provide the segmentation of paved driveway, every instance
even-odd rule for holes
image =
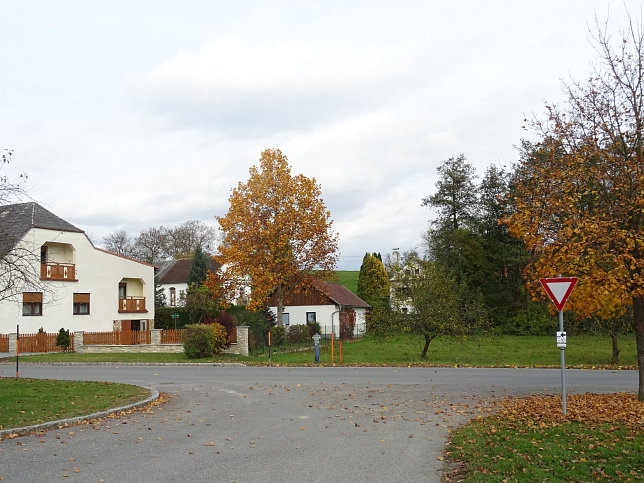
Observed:
[[[240,482],[343,481],[360,482],[439,481],[441,456],[449,429],[478,414],[483,402],[509,394],[560,393],[560,370],[413,368],[311,368],[174,366],[20,366],[21,377],[122,381],[152,387],[171,396],[168,402],[150,412],[138,412],[119,418],[108,418],[98,424],[78,425],[0,442],[0,475],[4,482],[90,481],[119,482],[235,481]],[[637,371],[566,371],[568,393],[592,391],[636,391]],[[15,377],[15,366],[0,365],[0,377]]]

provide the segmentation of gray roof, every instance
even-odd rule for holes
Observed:
[[[55,215],[38,204],[34,202],[23,203],[0,206],[0,257],[9,252],[15,245],[27,232],[30,228],[39,228],[60,231],[76,232],[83,233],[82,230]]]

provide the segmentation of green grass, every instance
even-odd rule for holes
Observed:
[[[342,346],[342,363],[348,365],[399,365],[422,364],[500,367],[560,367],[560,351],[556,346],[555,337],[537,336],[484,336],[459,340],[440,336],[431,342],[426,360],[419,358],[424,343],[421,337],[400,335],[383,339],[367,337],[353,341],[343,341]],[[223,362],[268,363],[268,353],[264,352],[247,358],[231,355],[222,355],[207,359],[188,360],[184,354],[152,354],[148,353],[132,354],[119,353],[99,354],[54,353],[20,357],[23,362],[163,362],[171,363],[192,362]],[[567,367],[603,367],[611,365],[611,345],[608,337],[592,336],[569,336],[565,355]],[[272,348],[271,362],[277,364],[310,364],[314,362],[314,351],[310,343],[307,349],[293,352],[288,348]],[[637,366],[635,339],[632,335],[619,338],[620,355],[619,366],[633,367]],[[320,364],[332,364],[330,341],[324,340],[320,349]],[[339,363],[340,348],[337,340],[334,345],[333,363]]]
[[[0,378],[0,429],[23,427],[29,425],[50,421],[75,417],[129,404],[147,398],[151,392],[147,389],[132,385],[102,382],[72,381],[4,378]]]
[[[335,271],[336,280],[332,280],[333,283],[337,283],[345,287],[353,293],[357,295],[357,288],[359,272],[357,271]]]
[[[421,364],[501,367],[560,367],[560,351],[556,346],[555,337],[535,336],[485,336],[460,340],[440,336],[430,343],[427,359],[421,359],[420,355],[424,342],[421,337],[405,336],[397,336],[384,339],[367,337],[354,341],[345,341],[342,345],[342,364],[400,365]],[[610,365],[612,351],[610,341],[607,337],[589,336],[568,337],[568,346],[565,351],[566,365],[570,367],[597,367]],[[623,336],[619,341],[621,352],[619,365],[633,367],[637,364],[634,336]],[[278,352],[272,353],[272,363],[295,364],[310,363],[313,359],[313,350],[302,352],[284,353]],[[320,349],[320,363],[331,364],[331,349],[328,340],[326,345]],[[334,362],[338,364],[340,348],[336,340],[334,347]],[[266,360],[266,355],[254,359]]]
[[[453,455],[466,461],[460,475],[463,481],[491,482],[512,481],[642,481],[642,457],[644,449],[644,435],[640,430],[618,423],[592,424],[580,422],[566,422],[559,425],[518,431],[515,426],[497,416],[474,421],[453,433],[450,446],[453,450]]]

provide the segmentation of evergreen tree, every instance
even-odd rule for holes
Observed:
[[[382,304],[387,301],[389,294],[389,278],[382,262],[377,256],[366,253],[363,259],[358,280],[357,295],[364,300],[372,305]]]
[[[206,279],[211,265],[209,256],[202,251],[201,245],[197,245],[195,249],[193,260],[188,276],[187,282],[190,287],[193,283],[200,286]]]

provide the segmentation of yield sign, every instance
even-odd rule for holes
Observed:
[[[539,280],[558,310],[561,311],[565,304],[577,281],[577,278],[544,278]]]

